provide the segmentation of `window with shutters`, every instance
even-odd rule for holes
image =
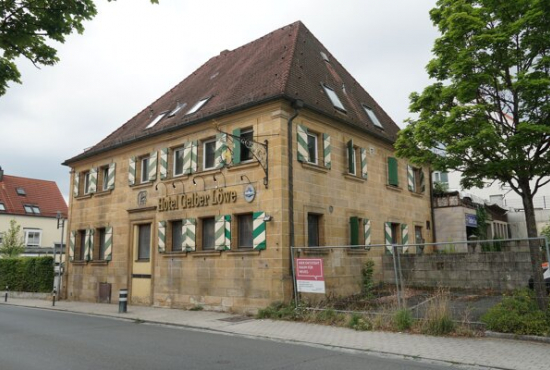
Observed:
[[[318,164],[318,136],[315,132],[308,131],[307,136],[307,145],[308,153],[309,159],[308,157],[308,162],[314,164]]]
[[[216,139],[211,139],[202,142],[202,169],[205,170],[214,169],[216,164],[215,156],[216,150]]]
[[[200,219],[200,226],[201,230],[199,235],[201,236],[201,240],[199,242],[202,247],[202,250],[207,251],[211,250],[215,250],[215,217],[207,217]]]
[[[366,235],[365,230],[365,223],[366,219],[356,216],[352,216],[349,221],[350,239],[350,245],[353,246],[365,245],[367,244],[365,239]]]
[[[238,230],[237,237],[237,242],[238,248],[243,248],[247,249],[249,248],[253,248],[253,214],[251,213],[245,214],[237,215],[237,226]]]
[[[248,129],[241,132],[240,139],[241,139],[239,144],[240,146],[240,162],[252,161],[253,157],[252,151],[253,129]]]
[[[93,243],[99,247],[95,248],[97,249],[97,257],[93,259],[101,260],[105,260],[106,254],[105,255],[106,249],[106,228],[98,228],[94,234],[94,236],[96,239]]]
[[[147,261],[150,259],[151,241],[151,224],[142,224],[137,226],[137,256],[138,261]]]
[[[329,169],[331,168],[331,139],[329,134],[316,132],[311,130],[307,127],[302,125],[297,125],[297,160],[305,164],[310,164]]]
[[[78,230],[76,234],[75,246],[74,255],[74,259],[77,261],[83,261],[84,259],[84,254],[86,242],[86,230]]]
[[[85,171],[87,172],[83,172],[81,176],[82,176],[83,192],[84,195],[86,195],[90,193],[91,179],[91,175],[90,171]]]
[[[170,247],[170,251],[175,252],[181,252],[183,249],[182,223],[182,220],[173,220],[168,223],[169,229],[167,234],[169,237],[168,244]]]
[[[425,182],[424,172],[423,172],[422,168],[418,168],[408,165],[407,168],[407,173],[408,189],[412,192],[420,194],[424,193],[426,189]]]
[[[150,158],[151,157],[147,156],[145,157],[141,157],[140,159],[139,174],[138,174],[141,183],[145,183],[150,181],[149,170],[150,162]]]
[[[179,148],[173,150],[173,175],[174,177],[183,175],[185,173],[184,166],[184,147],[179,147]]]

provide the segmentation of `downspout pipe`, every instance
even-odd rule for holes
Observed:
[[[294,204],[293,167],[293,120],[298,116],[299,112],[304,106],[304,101],[297,99],[290,104],[294,111],[293,115],[288,119],[287,134],[287,145],[288,167],[288,208],[289,216],[288,214],[289,230],[289,256],[290,262],[289,267],[294,289],[294,297],[296,294],[294,280],[293,260],[292,259],[293,254],[291,248],[295,246],[294,216]]]

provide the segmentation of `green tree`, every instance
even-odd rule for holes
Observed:
[[[547,238],[550,242],[550,223],[543,228],[541,232],[541,236],[543,236]]]
[[[23,239],[20,235],[21,226],[17,224],[15,220],[11,219],[10,222],[10,227],[6,232],[2,232],[2,243],[0,246],[0,255],[4,258],[11,258],[18,257],[25,249],[25,245]]]
[[[29,60],[37,67],[44,65],[53,65],[58,61],[57,52],[55,48],[48,44],[49,40],[64,43],[65,37],[75,31],[81,34],[84,30],[83,22],[91,19],[98,13],[93,0],[0,0],[0,52],[0,96],[5,94],[9,81],[21,83],[20,74],[14,60],[21,56]],[[152,3],[158,3],[158,0],[151,0]]]
[[[420,164],[430,164],[439,171],[457,170],[463,173],[462,186],[468,188],[475,186],[482,187],[484,179],[505,183],[521,196],[525,211],[528,237],[537,237],[533,198],[541,186],[550,183],[550,2],[546,0],[439,0],[436,7],[430,11],[431,19],[442,35],[434,43],[433,51],[434,57],[427,66],[429,77],[436,81],[421,92],[411,94],[410,110],[417,115],[399,135],[396,145],[398,155]],[[538,243],[532,242],[530,246],[533,274],[537,278],[538,307],[545,310],[547,297],[543,292],[541,262]]]

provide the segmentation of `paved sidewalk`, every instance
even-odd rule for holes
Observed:
[[[32,299],[21,299],[9,298],[7,304],[128,319],[161,324],[174,325],[241,335],[356,350],[367,351],[440,361],[456,364],[473,365],[499,369],[540,370],[548,367],[550,363],[550,344],[493,338],[455,338],[368,331],[362,332],[344,328],[294,322],[252,319],[226,313],[203,311],[190,311],[153,307],[129,306],[127,314],[118,314],[118,305],[67,301],[59,301],[54,308],[51,301]]]

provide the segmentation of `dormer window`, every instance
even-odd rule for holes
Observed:
[[[327,95],[335,108],[341,111],[346,112],[346,111],[342,103],[333,89],[325,85],[322,85]]]
[[[187,115],[192,114],[196,112],[200,109],[201,109],[204,104],[206,104],[210,97],[206,98],[205,98],[197,102],[186,114]]]
[[[146,126],[146,129],[152,128],[154,126],[161,120],[162,120],[167,113],[168,112],[162,112],[150,123]]]
[[[376,115],[372,109],[364,105],[363,106],[363,107],[369,118],[375,126],[380,127],[378,128],[383,128],[382,124],[381,123]]]
[[[4,203],[0,202],[0,211],[5,211],[6,209]]]
[[[25,188],[20,187],[16,188],[16,190],[17,194],[22,196],[26,196],[26,193],[24,189]]]

